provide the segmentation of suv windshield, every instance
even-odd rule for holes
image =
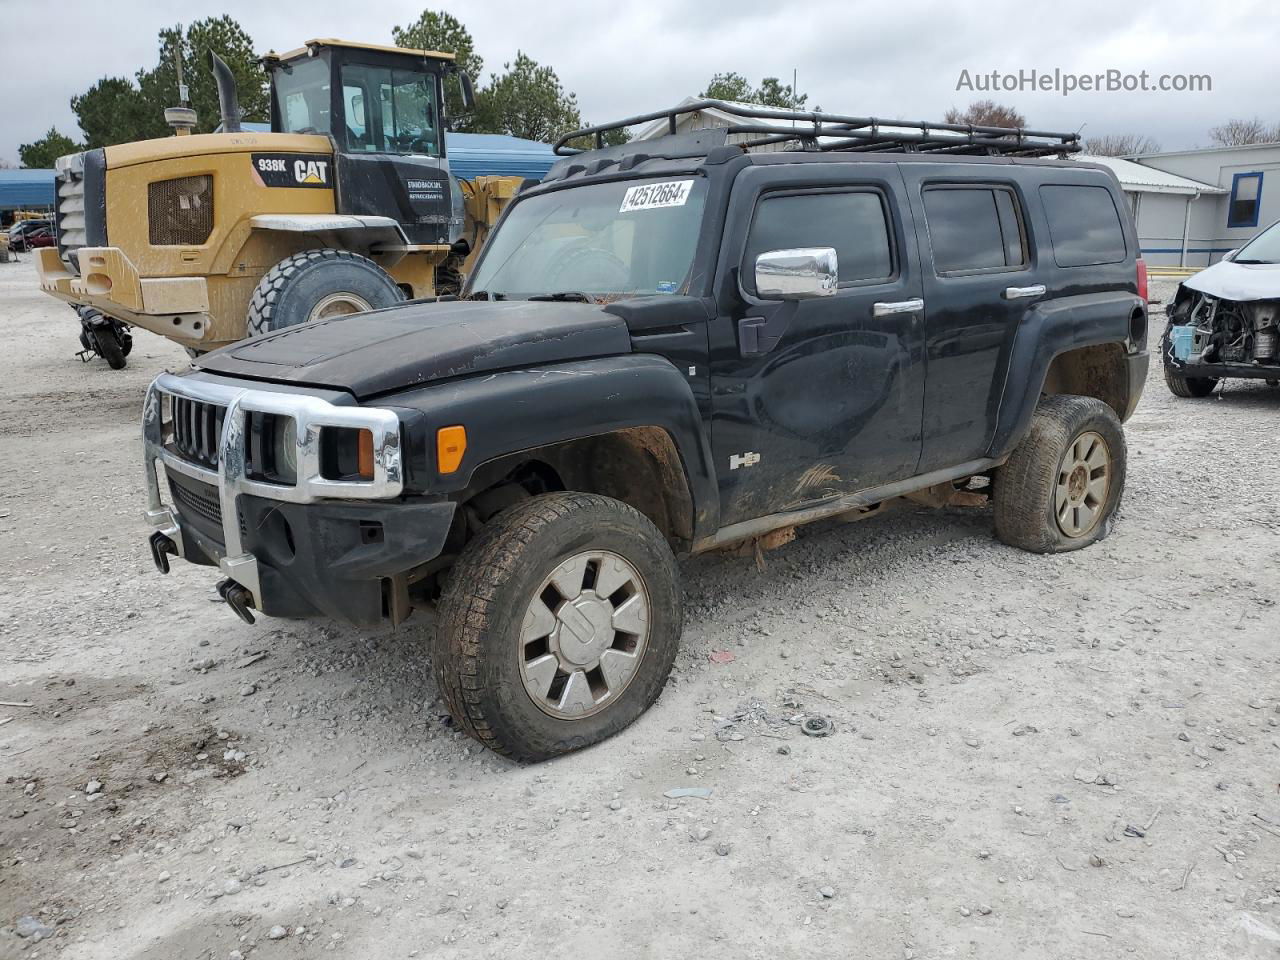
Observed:
[[[1280,263],[1280,222],[1277,222],[1246,244],[1232,260],[1238,263],[1264,263],[1271,264]]]
[[[601,183],[563,189],[521,200],[512,208],[495,235],[488,240],[483,258],[472,278],[469,290],[516,298],[563,293],[579,293],[602,299],[684,292],[688,283],[707,187],[702,178],[688,177],[674,180]]]

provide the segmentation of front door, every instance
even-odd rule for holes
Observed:
[[[727,216],[717,282],[719,314],[711,327],[712,443],[720,485],[722,526],[806,505],[911,476],[917,468],[924,387],[921,282],[913,221],[902,179],[895,163],[766,164],[746,169],[735,182]],[[800,301],[768,302],[755,295],[754,259],[769,250],[830,246],[838,252],[839,282],[835,295]],[[770,337],[746,336],[745,327],[763,321]]]

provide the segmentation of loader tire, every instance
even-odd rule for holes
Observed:
[[[665,538],[649,520],[629,505],[604,496],[573,492],[543,495],[519,502],[494,517],[464,549],[450,574],[439,605],[432,647],[434,671],[455,725],[492,750],[521,762],[540,761],[596,743],[621,731],[645,712],[661,693],[676,654],[682,627],[682,607],[676,560]]]
[[[1030,428],[1008,459],[995,473],[993,487],[995,529],[999,540],[1035,553],[1056,553],[1080,549],[1108,536],[1123,493],[1126,473],[1126,448],[1122,425],[1112,407],[1095,398],[1069,395],[1044,396],[1034,414]]]
[[[300,324],[329,319],[394,305],[404,299],[403,292],[383,269],[367,258],[349,251],[332,249],[315,249],[292,255],[279,262],[262,277],[252,295],[247,316],[247,337],[255,337]]]

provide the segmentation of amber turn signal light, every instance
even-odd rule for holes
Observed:
[[[466,450],[467,441],[465,428],[459,424],[438,429],[437,435],[437,466],[440,474],[450,474],[457,471],[461,463]]]
[[[360,478],[364,480],[372,480],[374,476],[374,444],[372,431],[361,428],[358,432],[357,453],[357,467]]]

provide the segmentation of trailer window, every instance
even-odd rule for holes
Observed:
[[[1232,228],[1257,226],[1259,218],[1259,210],[1263,176],[1262,172],[1234,173],[1232,184],[1228,216],[1228,227]]]
[[[1062,267],[1069,267],[1123,262],[1127,253],[1122,222],[1111,193],[1106,187],[1082,185],[1045,185],[1038,188],[1047,219],[1056,263]]]

